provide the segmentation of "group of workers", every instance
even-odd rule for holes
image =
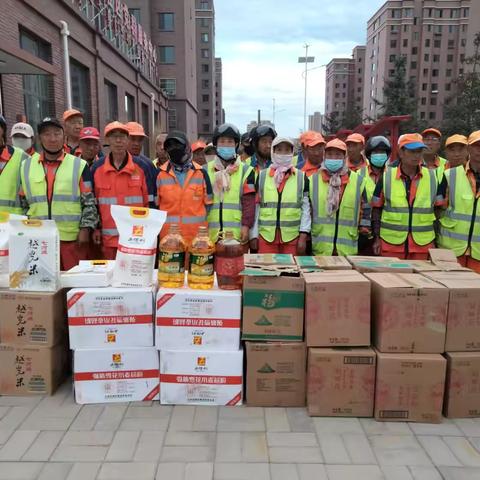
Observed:
[[[434,128],[401,136],[393,149],[387,137],[373,136],[366,142],[361,134],[353,133],[343,141],[337,138],[326,141],[320,133],[308,131],[300,136],[298,154],[291,138],[278,136],[271,125],[259,125],[243,136],[232,123],[215,128],[211,145],[199,140],[191,144],[184,132],[174,131],[156,137],[156,158],[152,160],[141,154],[146,135],[141,124],[114,121],[105,126],[102,143],[100,133],[95,127],[83,125],[84,117],[79,110],[66,110],[62,121],[48,117],[37,126],[37,139],[30,124],[18,123],[12,126],[8,146],[6,119],[0,116],[0,210],[27,215],[32,219],[55,219],[60,235],[62,269],[69,269],[82,259],[95,258],[115,259],[119,233],[110,212],[111,205],[157,208],[167,211],[167,219],[159,237],[166,235],[171,224],[178,224],[187,244],[194,238],[200,226],[207,226],[212,242],[217,242],[224,231],[230,231],[250,252],[327,255],[378,255],[409,259],[427,259],[429,249],[435,246],[453,250],[462,265],[480,271],[480,130],[467,137],[454,134],[444,144],[445,159],[438,155],[442,147],[442,133]],[[392,151],[398,151],[398,159],[393,158]]]

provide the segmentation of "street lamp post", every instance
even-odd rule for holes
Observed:
[[[311,56],[309,58],[308,54],[308,50],[310,46],[310,45],[306,44],[304,45],[305,51],[305,56],[303,57],[298,57],[298,63],[303,63],[305,64],[305,68],[304,75],[305,79],[304,104],[304,131],[306,131],[307,117],[307,77],[308,69],[307,71],[308,63],[312,63],[315,61],[315,57]]]

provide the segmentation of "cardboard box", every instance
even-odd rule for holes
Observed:
[[[446,324],[449,292],[444,286],[419,274],[370,273],[365,275],[372,283],[372,301],[373,343],[380,352],[417,353],[443,353],[445,345]]]
[[[353,268],[350,262],[343,256],[296,256],[295,260],[300,269],[309,271],[314,270],[350,270]]]
[[[153,288],[111,288],[97,288],[75,289],[70,290],[67,295],[67,304],[70,345],[70,349],[109,347],[146,347],[154,345],[153,340]]]
[[[80,404],[122,402],[159,400],[159,360],[158,351],[153,347],[144,347],[142,348],[125,348],[79,349],[74,352],[74,385],[76,402]]]
[[[0,345],[0,395],[24,396],[29,395],[52,395],[65,379],[68,365],[68,348],[63,342],[53,347],[35,346],[28,346]]]
[[[442,249],[438,248],[436,249],[429,249],[429,256],[433,264],[439,269],[443,271],[470,271],[470,269],[464,267],[459,264],[457,258],[455,254],[452,250],[446,249]]]
[[[306,343],[281,343],[277,342],[265,343],[246,342],[246,401],[248,406],[275,407],[305,407],[306,369]]]
[[[305,306],[305,318],[306,340],[308,347],[332,346],[370,346],[370,281],[357,271],[350,271],[329,271],[305,274],[306,295]]]
[[[231,351],[208,351],[204,352],[192,351],[176,351],[162,350],[160,354],[160,379],[161,385],[160,392],[162,404],[184,405],[241,405],[242,401],[243,369],[243,350]]]
[[[448,418],[467,418],[480,417],[480,352],[448,352],[445,354],[447,361],[447,376],[445,390],[444,415]]]
[[[181,288],[161,288],[157,294],[156,309],[156,331],[155,344],[158,350],[238,350],[240,346],[240,333],[242,296],[240,290],[221,290],[217,287],[210,290],[200,290],[185,287]]]
[[[9,253],[9,262],[10,288],[15,290],[32,291],[49,291],[54,292],[58,290],[59,286],[60,256],[60,246],[59,233],[54,220],[10,220]]]
[[[370,347],[350,348],[336,347],[334,348],[308,348],[307,402],[308,413],[312,416],[340,416],[369,417],[373,416],[376,355]]]
[[[434,423],[440,423],[442,419],[442,409],[446,370],[446,360],[441,354],[397,354],[377,352],[377,367],[375,397],[375,419],[379,421],[400,421]]]
[[[480,275],[473,272],[429,272],[422,275],[446,286],[449,290],[449,303],[447,319],[447,326],[445,346],[445,351],[451,352],[458,351],[480,351]]]
[[[40,345],[50,347],[65,341],[67,330],[65,299],[65,291],[61,290],[54,293],[42,292],[24,292],[9,290],[0,291],[0,342],[5,344],[24,345]]]
[[[296,264],[293,255],[287,254],[244,254],[244,264],[250,266],[295,266]]]
[[[347,256],[347,258],[353,265],[354,269],[362,273],[382,272],[414,273],[414,269],[410,262],[393,257],[380,257],[358,256]]]
[[[303,341],[304,293],[304,279],[299,276],[298,272],[292,271],[292,276],[287,276],[278,272],[269,271],[262,269],[251,272],[246,269],[243,286],[243,311],[242,340],[279,341]]]
[[[89,261],[80,261],[78,265],[67,271],[61,273],[60,278],[62,288],[82,288],[107,287],[111,285],[115,262],[107,260],[93,260]]]

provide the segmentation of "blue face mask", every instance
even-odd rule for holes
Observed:
[[[338,171],[342,168],[344,164],[344,160],[342,159],[330,159],[328,158],[324,160],[324,163],[325,167],[329,172],[334,173]]]
[[[228,161],[232,160],[236,158],[236,151],[235,147],[216,147],[217,155],[222,159],[226,161]]]
[[[378,168],[382,168],[384,166],[388,159],[388,155],[384,152],[385,153],[372,153],[371,156],[370,161],[372,165]]]

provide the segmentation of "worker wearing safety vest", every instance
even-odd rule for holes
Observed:
[[[311,209],[308,195],[309,181],[305,174],[291,165],[293,161],[294,144],[291,140],[283,137],[276,137],[272,143],[271,152],[272,163],[269,168],[260,172],[257,181],[257,202],[255,226],[251,235],[250,247],[254,250],[258,247],[258,253],[271,253],[305,255],[308,236],[311,229]]]
[[[334,139],[326,144],[325,151],[325,158],[319,171],[310,178],[310,185],[309,192],[312,208],[312,249],[314,255],[354,255],[358,254],[359,222],[361,215],[361,198],[364,187],[364,180],[355,172],[350,171],[346,162],[347,147],[344,142],[338,139]]]
[[[254,169],[257,176],[261,170],[269,167],[272,161],[271,154],[271,147],[273,141],[277,135],[277,133],[273,127],[266,124],[262,124],[253,129],[250,136],[252,145],[255,153],[249,158],[245,162]]]
[[[458,134],[456,134],[447,138],[445,145],[445,152],[447,163],[445,169],[454,168],[461,165],[464,166],[467,164],[469,156],[468,145],[468,140],[466,136]]]
[[[252,167],[241,161],[237,154],[240,142],[240,132],[233,124],[224,124],[217,127],[213,134],[213,144],[216,148],[217,155],[215,159],[204,166],[208,174],[213,187],[214,201],[208,215],[209,236],[215,244],[218,240],[221,232],[231,231],[236,239],[248,248],[249,234],[250,230],[253,226],[255,218],[255,175]]]
[[[213,195],[211,183],[207,172],[199,165],[193,162],[191,149],[186,135],[179,131],[173,131],[168,134],[164,143],[165,148],[170,160],[162,165],[157,178],[157,192],[159,209],[167,212],[167,219],[159,237],[163,238],[168,233],[170,224],[178,224],[184,239],[189,244],[196,235],[200,226],[207,226],[207,213],[213,202]]]
[[[153,198],[155,194],[156,184],[149,182],[143,163],[137,157],[133,157],[127,150],[129,133],[127,127],[121,123],[117,121],[107,124],[104,133],[105,140],[109,145],[110,152],[107,157],[97,161],[92,168],[94,191],[100,216],[101,227],[94,232],[94,243],[102,246],[103,259],[115,259],[118,246],[118,233],[115,222],[111,214],[111,205],[138,207],[156,208]]]
[[[27,155],[32,156],[35,152],[35,146],[34,131],[31,125],[27,123],[22,122],[18,122],[12,126],[10,137],[12,142],[12,146],[20,149],[24,151]]]
[[[318,132],[310,131],[307,135],[303,135],[302,140],[302,149],[304,161],[303,167],[300,169],[309,177],[310,177],[319,170],[323,161],[326,143],[322,135]]]
[[[453,250],[461,264],[480,273],[480,144],[480,131],[476,131],[468,137],[470,160],[465,166],[460,165],[445,172],[444,178],[439,188],[439,196],[443,201],[443,206],[446,210],[440,219],[440,229],[437,238],[437,247]]]
[[[422,133],[423,140],[427,148],[424,153],[424,165],[426,168],[433,169],[436,171],[438,182],[441,183],[447,164],[447,160],[439,155],[439,150],[440,152],[442,134],[437,128],[427,128]]]
[[[20,185],[20,168],[22,160],[29,157],[21,148],[11,147],[6,145],[7,130],[6,119],[0,114],[0,211],[18,214],[22,214],[22,208],[19,197]]]
[[[38,126],[38,134],[43,153],[37,153],[23,161],[21,167],[21,186],[20,199],[25,213],[32,219],[54,219],[59,231],[60,243],[61,269],[67,270],[77,265],[79,261],[88,258],[90,235],[97,226],[98,222],[98,214],[92,189],[92,179],[90,170],[85,161],[66,152],[64,148],[64,132],[62,124],[57,119],[46,117]]]
[[[375,238],[373,248],[375,255],[390,256],[406,259],[413,259],[424,260],[428,258],[428,250],[434,246],[435,232],[434,228],[435,218],[434,210],[438,184],[436,175],[434,170],[430,170],[423,166],[423,152],[426,147],[420,134],[405,134],[400,137],[398,142],[400,162],[398,166],[387,167],[382,177],[377,183],[372,200],[372,219],[373,233]]]
[[[365,156],[363,151],[365,146],[365,140],[364,136],[358,133],[353,133],[347,137],[345,141],[347,148],[347,162],[348,168],[352,171],[356,172],[362,177],[366,178],[368,173],[368,162]]]

